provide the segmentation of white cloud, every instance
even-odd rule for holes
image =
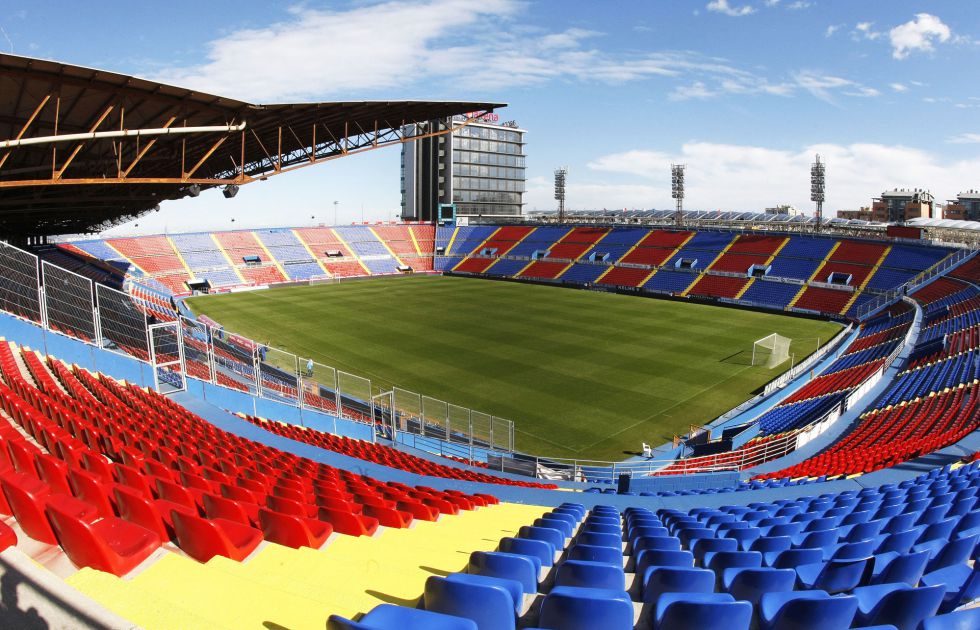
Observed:
[[[929,52],[934,52],[934,42],[945,42],[949,40],[952,34],[950,28],[937,17],[927,13],[918,13],[914,19],[889,30],[889,38],[893,49],[892,56],[896,59],[905,59],[912,51]]]
[[[830,38],[839,30],[845,25],[841,24],[833,24],[835,25],[830,25],[826,28],[825,33],[825,37]]]
[[[812,4],[814,3],[803,0],[796,0],[785,7],[789,10],[800,10],[808,8],[814,5]]]
[[[834,94],[839,93],[846,96],[859,97],[872,97],[877,96],[881,93],[875,88],[869,87],[848,79],[812,71],[801,71],[794,75],[795,83],[801,88],[816,97],[827,102],[834,102]]]
[[[285,20],[265,27],[234,31],[210,43],[204,64],[159,70],[154,79],[258,102],[329,99],[338,96],[348,99],[387,90],[424,87],[426,93],[463,91],[484,95],[504,88],[534,85],[563,80],[612,85],[655,78],[671,79],[675,83],[666,90],[671,100],[704,99],[723,94],[790,96],[808,91],[829,102],[831,95],[868,96],[875,91],[843,78],[832,84],[815,85],[808,73],[775,81],[721,59],[686,51],[610,53],[595,46],[604,34],[577,27],[553,33],[520,20],[524,5],[515,0],[488,0],[475,6],[463,0],[389,0],[380,4],[360,5],[345,12],[293,7]]]
[[[958,144],[980,144],[980,133],[964,133],[947,139],[947,143]]]
[[[326,98],[335,95],[350,96],[372,91],[423,85],[428,93],[434,89],[485,93],[507,87],[534,85],[558,79],[615,84],[658,77],[766,82],[722,60],[687,51],[662,51],[612,54],[592,45],[602,34],[576,27],[553,33],[517,20],[525,5],[514,0],[489,0],[476,7],[464,0],[389,0],[381,4],[363,5],[344,12],[294,7],[285,21],[259,28],[234,31],[209,43],[206,62],[188,67],[174,67],[155,73],[158,80],[255,101]]]
[[[707,99],[717,96],[719,92],[709,89],[702,81],[697,81],[692,84],[684,86],[678,86],[668,94],[668,99],[678,101],[693,99]]]
[[[669,208],[673,205],[670,196],[669,163],[686,163],[687,205],[695,209],[759,210],[777,203],[790,203],[810,212],[813,204],[809,200],[809,166],[817,152],[827,163],[828,193],[827,208],[831,211],[868,205],[873,196],[893,187],[922,187],[932,190],[938,198],[953,194],[974,180],[980,168],[980,158],[953,161],[942,155],[904,146],[860,143],[847,145],[819,144],[789,150],[747,145],[732,145],[694,141],[683,144],[677,153],[640,149],[602,156],[587,164],[592,176],[578,175],[578,195],[568,194],[571,208]],[[542,177],[540,191],[529,187],[529,206],[553,208],[548,182]]]
[[[728,0],[711,0],[706,6],[707,10],[734,17],[739,17],[749,15],[756,11],[751,5],[744,5],[736,7],[731,6]]]
[[[905,92],[909,89],[907,86],[901,83],[891,83],[890,86],[894,92]]]
[[[780,1],[781,0],[764,0],[764,2],[765,6],[770,7],[774,7],[778,5]]]
[[[872,40],[873,41],[879,39],[883,34],[883,33],[873,30],[873,22],[860,22],[855,25],[855,28],[852,32],[852,38],[857,40],[862,39]]]

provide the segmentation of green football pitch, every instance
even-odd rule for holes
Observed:
[[[775,332],[792,339],[791,351],[799,362],[841,329],[834,323],[698,304],[534,285],[440,276],[418,276],[367,280],[199,297],[188,301],[191,308],[252,339],[370,379],[375,390],[398,387],[511,420],[516,424],[515,448],[524,452],[557,457],[618,460],[640,450],[641,442],[659,444],[711,420],[750,397],[754,391],[789,367],[789,360],[775,370],[751,366],[752,341]]]

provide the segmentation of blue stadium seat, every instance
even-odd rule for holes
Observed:
[[[467,573],[515,580],[521,583],[525,593],[533,593],[537,591],[538,581],[541,565],[537,558],[523,555],[499,552],[484,552],[479,551],[471,553],[467,569]]]
[[[777,554],[782,551],[789,550],[792,546],[792,539],[788,536],[764,536],[750,543],[749,550],[758,551],[764,554],[764,560],[768,565],[768,560],[769,554]]]
[[[925,620],[922,625],[922,630],[975,630],[980,629],[980,607],[976,608],[972,608],[936,616]]]
[[[748,528],[731,530],[724,532],[723,537],[732,539],[736,541],[739,549],[747,551],[752,550],[752,545],[762,537],[761,529],[754,527],[746,527]]]
[[[470,619],[476,623],[479,630],[513,630],[516,626],[516,606],[512,588],[522,589],[515,581],[511,587],[499,583],[508,581],[482,576],[468,575],[469,580],[451,580],[437,576],[431,576],[426,581],[423,598],[426,610]]]
[[[464,573],[451,573],[444,579],[454,582],[458,582],[467,584],[488,585],[505,589],[509,594],[513,602],[515,614],[519,614],[523,608],[523,602],[524,590],[522,585],[518,582],[514,580]]]
[[[707,552],[734,551],[738,551],[738,544],[736,540],[728,538],[703,538],[695,540],[691,550],[694,554],[696,561],[700,564],[704,559]]]
[[[719,551],[706,554],[704,560],[706,567],[714,571],[720,576],[725,569],[741,567],[762,567],[762,553],[753,551]]]
[[[518,537],[527,539],[544,541],[550,543],[556,551],[560,551],[564,549],[565,545],[565,538],[561,531],[548,527],[522,526],[519,530]]]
[[[890,534],[879,535],[875,540],[878,544],[875,550],[876,553],[892,552],[903,553],[908,553],[919,537],[924,529],[923,526]]]
[[[873,568],[872,557],[859,559],[835,560],[802,565],[795,568],[798,578],[799,588],[823,590],[833,594],[845,592],[869,583]]]
[[[938,612],[944,613],[952,611],[957,607],[980,597],[980,565],[975,565],[972,569],[966,564],[959,564],[925,574],[921,580],[921,584],[925,586],[942,585],[945,589],[944,599]]]
[[[925,571],[931,572],[945,567],[963,563],[970,559],[977,544],[978,538],[977,534],[948,541],[942,540],[935,540],[914,545],[912,551],[928,551],[931,557]]]
[[[573,531],[574,525],[563,519],[551,516],[545,515],[532,522],[535,527],[545,527],[560,530],[565,538],[571,538]]]
[[[614,534],[596,533],[580,533],[576,538],[577,544],[583,544],[601,546],[605,546],[622,550],[622,540],[620,536]]]
[[[775,551],[764,554],[764,561],[766,565],[775,568],[795,568],[799,566],[820,562],[823,557],[823,553],[821,549],[789,549],[781,551]]]
[[[649,566],[673,566],[685,568],[694,568],[694,556],[688,551],[656,550],[645,550],[634,556],[635,562],[635,573],[642,574],[645,568]]]
[[[625,590],[625,574],[623,568],[608,563],[579,560],[567,560],[558,566],[555,584],[559,586],[585,587],[618,590]]]
[[[914,587],[923,576],[928,560],[928,552],[922,551],[917,553],[901,554],[894,552],[889,552],[875,556],[875,566],[872,573],[871,584],[904,583]]]
[[[681,545],[678,538],[670,536],[641,536],[631,540],[632,553],[635,555],[641,551],[649,549],[671,551],[681,551]]]
[[[728,593],[667,593],[658,599],[655,610],[655,629],[660,630],[683,630],[689,628],[697,628],[701,630],[748,630],[752,620],[753,609],[750,603],[736,600]]]
[[[373,609],[357,622],[335,615],[329,617],[327,623],[327,630],[479,630],[477,624],[469,619],[433,612],[409,608],[388,604],[381,604]]]
[[[754,568],[743,568],[727,568],[722,574],[722,587],[737,599],[751,602],[754,606],[758,606],[762,595],[767,592],[787,592],[793,590],[796,582],[796,572],[790,569]]]
[[[687,567],[650,566],[643,571],[642,576],[643,589],[641,598],[643,602],[656,603],[663,593],[711,593],[714,589],[716,577],[712,571]]]
[[[833,597],[824,591],[812,590],[808,591],[776,592],[762,594],[758,612],[760,630],[802,630],[806,629],[835,630],[844,630],[850,627],[858,608],[857,598],[850,596],[841,596]]]
[[[633,605],[627,593],[620,591],[590,588],[564,587],[556,587],[543,598],[538,626],[542,628],[552,630],[594,630],[598,628],[605,630],[633,630]]]
[[[857,588],[852,592],[858,601],[857,621],[863,626],[889,624],[896,626],[900,630],[917,630],[923,620],[934,615],[942,602],[945,591],[943,587],[938,585],[929,587],[914,588],[905,584],[884,584]]]
[[[594,562],[604,562],[622,567],[624,557],[620,551],[609,547],[578,544],[574,544],[569,547],[567,554],[567,559],[572,560],[584,560]]]
[[[505,537],[500,539],[499,546],[499,551],[509,553],[535,557],[539,559],[543,567],[551,567],[554,563],[555,550],[549,542],[525,538],[521,538]]]

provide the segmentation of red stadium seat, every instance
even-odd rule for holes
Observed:
[[[174,509],[172,516],[178,544],[183,551],[200,562],[206,562],[217,555],[240,561],[247,557],[263,540],[262,533],[257,529],[224,519],[207,519]]]
[[[271,542],[294,548],[305,547],[320,548],[333,531],[330,524],[314,519],[303,518],[298,516],[284,514],[265,508],[259,508],[259,519],[264,537]]]
[[[153,532],[133,523],[116,517],[103,518],[93,523],[81,518],[56,496],[47,503],[46,512],[54,531],[68,558],[78,567],[88,567],[122,576],[134,568],[161,546],[161,539]]]

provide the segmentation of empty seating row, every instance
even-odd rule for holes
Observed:
[[[895,485],[810,497],[688,510],[600,506],[587,510],[580,504],[564,503],[519,530],[518,536],[501,538],[496,552],[472,552],[465,572],[429,577],[417,610],[383,604],[357,621],[331,616],[328,628],[385,630],[408,627],[507,629],[522,628],[629,630],[634,628],[773,629],[896,627],[901,629],[971,627],[980,622],[980,610],[956,611],[980,598],[980,569],[974,568],[980,538],[979,473],[975,464],[952,471],[938,471]]]

